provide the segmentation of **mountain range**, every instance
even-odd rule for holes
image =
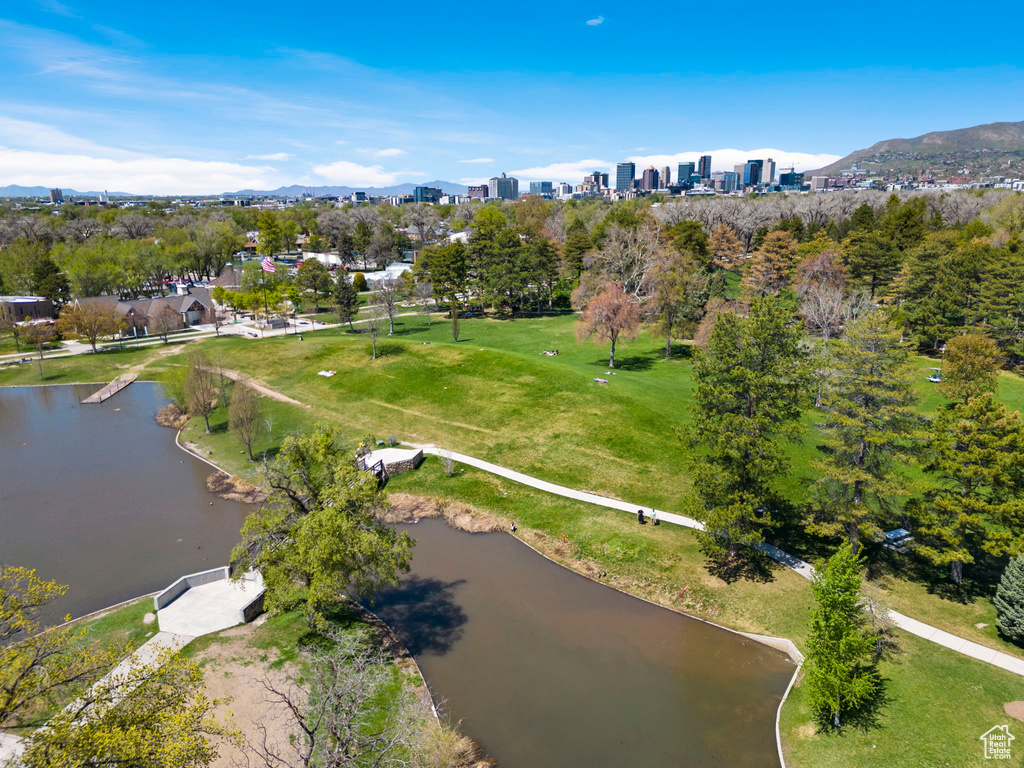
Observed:
[[[974,176],[979,175],[1024,175],[1024,122],[996,122],[956,130],[931,132],[910,139],[898,138],[881,141],[865,149],[858,150],[823,168],[806,172],[806,176],[834,174],[849,168],[854,164],[871,171],[880,172]]]
[[[50,187],[34,186],[28,187],[17,185],[0,186],[0,197],[6,197],[17,198],[21,197],[36,198],[40,197],[49,199]],[[96,197],[103,193],[96,191],[81,192],[68,188],[61,188],[65,198],[72,197]],[[107,193],[111,197],[134,197],[131,193],[115,191]]]

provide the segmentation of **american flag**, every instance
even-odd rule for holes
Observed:
[[[261,262],[262,270],[266,272],[273,273],[276,271],[276,267],[273,261],[268,257],[264,257]]]

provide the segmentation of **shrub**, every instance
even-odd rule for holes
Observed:
[[[368,285],[364,275],[360,272],[356,272],[353,277],[353,285],[358,292],[368,291]]]

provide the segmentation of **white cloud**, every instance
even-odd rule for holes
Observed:
[[[595,171],[607,171],[614,166],[607,161],[595,159],[588,159],[572,162],[554,163],[546,166],[526,168],[512,171],[509,175],[528,180],[546,180],[556,182],[564,181],[574,183],[582,182],[582,177]]]
[[[712,171],[732,171],[735,165],[745,162],[750,159],[774,159],[777,168],[792,166],[798,171],[820,168],[841,159],[840,155],[793,152],[770,148],[747,150],[721,149],[697,152],[687,152],[675,154],[643,155],[632,156],[627,159],[636,163],[638,176],[642,168],[652,165],[659,169],[667,165],[673,170],[674,176],[678,162],[698,162],[702,155],[710,154],[712,158]]]
[[[601,25],[605,20],[603,16],[599,16],[596,18],[585,21],[587,25],[594,26]]]
[[[397,183],[398,177],[419,177],[427,174],[417,172],[397,171],[385,171],[382,165],[364,166],[348,161],[340,160],[333,163],[317,165],[313,169],[313,173],[329,183],[335,185],[360,187],[365,186],[391,186]]]
[[[19,149],[39,150],[44,152],[98,154],[129,159],[142,156],[137,153],[111,147],[107,147],[85,139],[71,135],[53,126],[41,123],[14,119],[0,116],[0,146],[15,147]]]
[[[214,194],[246,188],[266,189],[279,186],[283,179],[274,177],[272,168],[242,165],[237,163],[196,161],[179,158],[165,158],[141,155],[132,159],[103,158],[80,154],[61,154],[0,147],[0,183],[7,184],[56,186],[81,190],[107,189],[142,194]]]
[[[379,150],[373,154],[377,157],[392,157],[405,155],[407,152],[398,148],[389,148],[385,149]]]
[[[458,160],[457,163],[468,164],[483,164],[494,163],[495,159],[484,157],[480,158]]]
[[[247,155],[246,159],[270,161],[283,161],[293,157],[290,153],[279,152],[278,153],[259,155]]]

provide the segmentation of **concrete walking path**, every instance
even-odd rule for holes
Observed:
[[[656,511],[658,520],[702,531],[704,527],[700,521],[678,514],[642,506],[555,484],[469,456],[441,449],[434,445],[409,444],[435,456],[447,456],[456,461],[546,492],[600,506],[627,512],[635,515],[638,509],[643,509],[647,516]],[[1024,677],[1024,660],[954,635],[895,611],[890,611],[890,616],[896,625],[905,631],[970,657],[993,665]],[[814,566],[770,544],[762,544],[759,549],[775,560],[806,579],[811,580],[814,574]]]

